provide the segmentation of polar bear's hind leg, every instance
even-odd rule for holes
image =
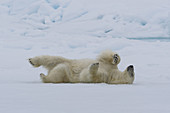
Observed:
[[[71,73],[68,65],[64,64],[60,64],[55,67],[49,72],[47,76],[45,76],[45,75],[41,73],[40,76],[40,77],[44,83],[68,83],[70,81],[68,77],[70,74],[71,76]]]
[[[34,60],[31,58],[30,57],[29,62],[30,64],[35,67],[39,67],[40,66],[37,62],[36,64],[36,60],[34,63]]]
[[[49,81],[47,81],[46,76],[42,73],[41,72],[40,77],[43,83],[49,83]]]
[[[45,55],[43,56],[38,56],[31,58],[29,58],[29,62],[32,66],[37,67],[42,66],[46,68],[50,71],[51,70],[57,65],[65,62],[69,62],[70,61],[62,57],[54,56],[49,56]]]

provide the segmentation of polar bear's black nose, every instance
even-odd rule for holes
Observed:
[[[128,71],[131,77],[134,77],[134,67],[135,66],[131,65],[127,67],[127,71]]]
[[[131,66],[128,66],[127,71],[130,71],[128,70],[134,69],[133,65],[129,65]]]

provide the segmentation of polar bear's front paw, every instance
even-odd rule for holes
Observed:
[[[96,73],[99,67],[99,63],[93,63],[92,65],[91,63],[90,70],[91,75],[92,74]]]
[[[133,77],[134,77],[134,67],[135,66],[131,65],[127,67],[127,70],[130,76]]]
[[[120,58],[118,54],[115,54],[113,57],[113,64],[118,64],[120,62]]]
[[[29,62],[32,66],[37,67],[41,66],[37,63],[36,64],[36,60],[33,58],[29,58]]]
[[[97,69],[99,67],[99,63],[94,63],[91,65],[91,69]]]

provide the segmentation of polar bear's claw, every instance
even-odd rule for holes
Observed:
[[[115,63],[119,62],[118,61],[118,54],[115,54],[113,57]]]
[[[46,77],[42,72],[40,75],[41,80],[45,83],[49,83],[46,78]]]
[[[36,59],[32,58],[29,58],[29,62],[32,66],[37,67],[41,66],[37,63]]]
[[[99,65],[99,63],[93,63],[95,64],[91,64],[94,65]]]
[[[94,63],[90,66],[93,67],[99,67],[99,63]]]
[[[93,63],[90,67],[91,70],[95,70],[98,69],[99,65],[99,63]]]
[[[42,72],[40,75],[41,78],[45,77],[45,76]]]
[[[29,60],[30,64],[34,66],[34,65],[31,60],[31,57]]]
[[[99,66],[99,63],[94,63],[90,65],[90,73],[92,74],[96,74],[98,70]]]

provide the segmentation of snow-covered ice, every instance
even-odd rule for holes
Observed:
[[[1,21],[4,21],[0,25],[5,27],[2,29],[1,27],[1,32],[10,32],[14,34],[33,37],[47,35],[55,30],[57,31],[57,33],[72,35],[73,34],[78,34],[76,35],[84,34],[101,37],[111,36],[112,37],[170,37],[170,10],[169,8],[170,4],[169,0],[134,0],[129,0],[128,2],[125,0],[91,0],[93,1],[85,0],[31,0],[27,1],[21,0],[6,0],[4,1],[0,1],[0,7]],[[5,25],[8,23],[8,26]]]
[[[170,113],[170,54],[170,0],[82,0],[0,0],[0,78],[0,113],[114,113]],[[87,84],[47,84],[41,83],[39,76],[40,72],[47,73],[45,69],[41,68],[34,68],[28,63],[27,59],[34,56],[41,55],[52,55],[63,56],[67,58],[77,59],[84,58],[95,58],[101,51],[106,49],[110,49],[119,53],[122,59],[119,68],[123,71],[128,65],[133,64],[135,67],[135,79],[134,84],[130,85]]]

